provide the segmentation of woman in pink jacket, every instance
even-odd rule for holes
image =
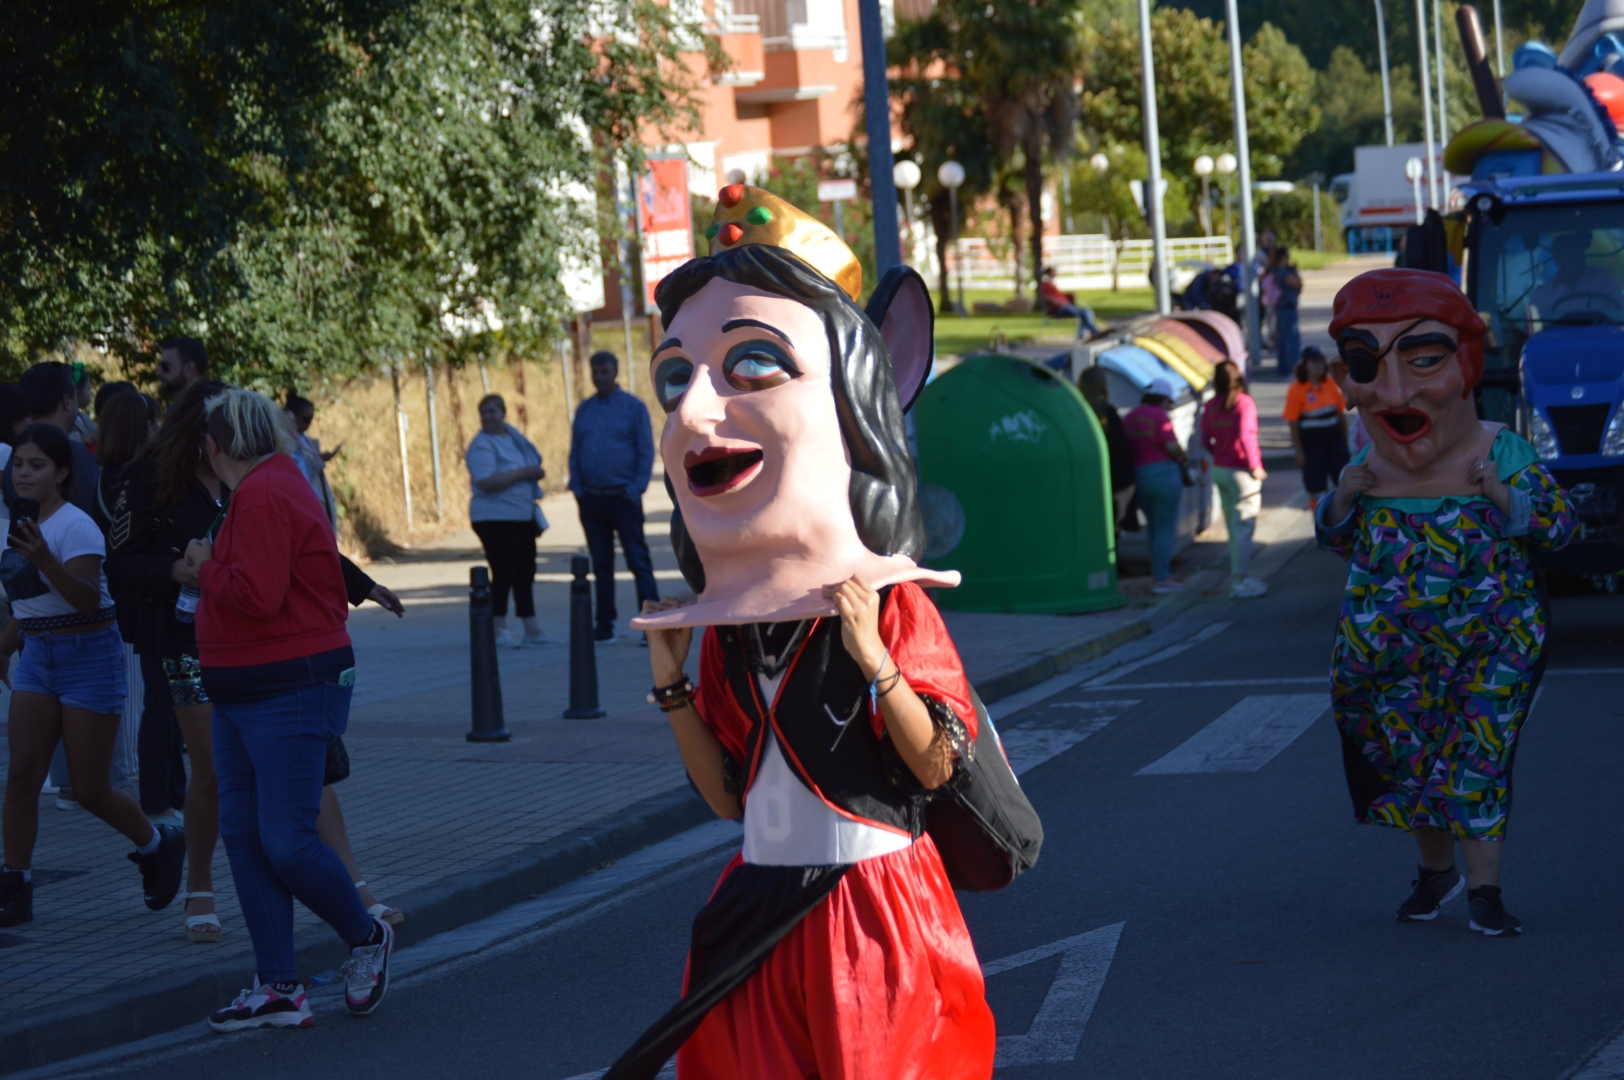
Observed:
[[[1255,524],[1261,505],[1261,485],[1265,475],[1258,443],[1257,406],[1248,393],[1245,378],[1236,362],[1225,360],[1218,364],[1214,378],[1214,397],[1206,403],[1200,421],[1200,441],[1210,459],[1214,482],[1219,492],[1227,528],[1232,574],[1231,598],[1254,598],[1267,594],[1267,583],[1248,575]]]

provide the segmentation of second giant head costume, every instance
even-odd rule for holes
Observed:
[[[933,586],[957,585],[958,573],[927,570],[916,564],[926,545],[903,414],[923,386],[931,364],[933,317],[928,291],[916,272],[900,267],[884,276],[865,310],[856,306],[863,272],[849,248],[823,223],[764,190],[735,183],[720,191],[709,256],[692,260],[665,277],[655,292],[666,334],[650,360],[651,385],[666,415],[659,448],[673,499],[672,542],[685,577],[699,594],[695,604],[633,619],[634,629],[800,619],[834,613],[820,588],[859,573],[874,587],[910,580]]]
[[[1447,275],[1424,270],[1384,269],[1366,272],[1345,285],[1336,296],[1330,331],[1339,351],[1332,371],[1350,406],[1358,409],[1378,455],[1400,473],[1424,478],[1434,466],[1486,437],[1471,394],[1483,371],[1485,325],[1463,293]]]

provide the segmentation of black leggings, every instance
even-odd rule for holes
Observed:
[[[536,569],[536,526],[533,520],[519,521],[474,521],[471,526],[481,541],[491,573],[493,614],[497,617],[506,617],[509,590],[513,593],[515,612],[521,618],[532,618],[535,614],[532,585]]]

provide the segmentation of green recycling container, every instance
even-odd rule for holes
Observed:
[[[964,580],[958,588],[936,590],[934,596],[940,607],[964,611],[1057,614],[1088,612],[1124,606],[1117,584],[1108,454],[1104,433],[1091,407],[1069,381],[1048,368],[1014,356],[984,355],[968,358],[927,385],[914,407],[921,503],[927,534],[926,564],[934,568],[959,570]]]

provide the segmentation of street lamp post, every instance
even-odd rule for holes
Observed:
[[[1112,292],[1119,291],[1119,277],[1120,243],[1116,236],[1116,231],[1109,214],[1102,215],[1111,251]],[[1099,176],[1103,176],[1110,168],[1110,159],[1104,152],[1097,152],[1089,158],[1089,164]]]
[[[1390,146],[1394,145],[1394,128],[1384,11],[1384,0],[1374,0],[1375,6],[1382,83],[1386,145]],[[1495,0],[1497,6],[1500,0]]]
[[[1422,102],[1425,166],[1429,199],[1433,207],[1438,207],[1435,145],[1430,83],[1430,67],[1427,40],[1425,0],[1416,0],[1417,36]]]
[[[1148,172],[1144,201],[1151,226],[1153,251],[1152,280],[1158,313],[1167,314],[1171,309],[1171,302],[1166,255],[1166,234],[1162,201],[1161,163],[1150,9],[1150,0],[1139,0],[1139,16],[1143,106],[1142,113]]]
[[[902,262],[896,216],[897,202],[893,185],[893,156],[891,142],[891,113],[884,30],[880,0],[857,0],[861,43],[864,108],[870,171],[876,271],[881,275]]]
[[[964,302],[964,271],[961,254],[958,249],[959,235],[959,226],[957,208],[957,191],[964,181],[966,172],[959,162],[948,160],[939,167],[937,175],[938,181],[949,191],[952,247],[954,257],[958,296],[958,313],[961,318],[966,317],[967,313]]]
[[[1209,178],[1215,167],[1215,162],[1211,156],[1203,154],[1197,157],[1193,164],[1193,170],[1201,180],[1201,216],[1204,235],[1208,237],[1212,236],[1209,190]]]
[[[896,186],[904,192],[906,232],[907,240],[903,254],[903,263],[909,263],[914,253],[914,228],[912,202],[912,193],[922,179],[922,173],[917,163],[909,159],[902,159],[896,163],[893,169],[893,178]]]
[[[1448,102],[1444,68],[1445,66],[1444,55],[1445,49],[1440,0],[1434,0],[1433,7],[1435,70],[1438,98],[1438,142],[1440,146],[1447,144],[1449,138],[1448,121]]]
[[[1238,164],[1236,157],[1233,153],[1223,152],[1215,159],[1215,171],[1223,177],[1223,190],[1225,217],[1225,236],[1233,237],[1231,214],[1231,198],[1229,177],[1236,171]]]
[[[1406,177],[1411,181],[1414,194],[1416,225],[1422,225],[1424,218],[1424,213],[1420,182],[1425,170],[1420,158],[1411,156],[1407,161],[1405,168]]]
[[[1256,241],[1249,156],[1249,145],[1237,0],[1227,0],[1226,9],[1231,65],[1231,79],[1236,155],[1239,183],[1243,282],[1246,295],[1246,328],[1248,352],[1252,363],[1261,363],[1261,336],[1256,289]]]

